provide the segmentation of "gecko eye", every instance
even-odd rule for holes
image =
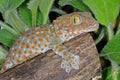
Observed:
[[[73,25],[77,25],[80,24],[80,16],[81,15],[75,14],[74,15],[73,14],[71,18],[71,22]]]

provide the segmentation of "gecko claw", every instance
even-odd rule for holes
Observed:
[[[63,58],[61,64],[61,68],[65,69],[65,70],[68,74],[70,72],[72,68],[78,70],[79,69],[79,65],[80,61],[79,60],[79,56],[72,54],[68,55],[70,56],[64,57]]]

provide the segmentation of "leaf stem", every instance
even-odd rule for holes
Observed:
[[[112,25],[111,23],[108,27],[107,25],[107,28],[108,40],[111,40],[113,36],[113,30]]]
[[[105,31],[103,27],[102,30],[100,34],[96,40],[95,39],[95,44],[97,44],[103,39],[104,35],[104,31]]]
[[[15,30],[9,27],[9,26],[5,24],[1,21],[0,22],[0,26],[1,26],[5,29],[9,31],[15,35],[18,35]]]

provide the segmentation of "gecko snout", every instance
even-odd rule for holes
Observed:
[[[92,28],[93,30],[97,30],[99,27],[99,23],[96,21],[95,20],[92,24]]]

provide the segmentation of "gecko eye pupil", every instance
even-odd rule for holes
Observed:
[[[71,21],[73,25],[78,25],[80,22],[80,16],[73,15],[71,18]]]

